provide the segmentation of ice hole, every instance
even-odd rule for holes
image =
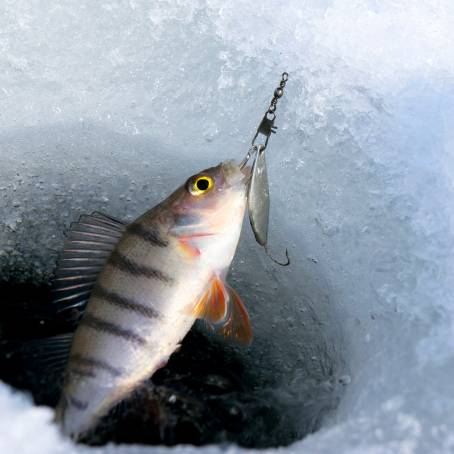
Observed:
[[[110,413],[84,442],[90,445],[103,445],[107,443],[152,445],[188,443],[198,445],[229,442],[251,448],[286,446],[316,431],[337,406],[349,381],[350,372],[343,358],[343,333],[335,315],[337,308],[328,293],[328,285],[318,270],[319,266],[313,257],[293,257],[300,271],[274,266],[255,242],[246,219],[240,246],[228,280],[242,296],[249,310],[254,331],[254,342],[247,348],[236,346],[208,333],[199,322],[184,341],[182,349],[173,356],[168,365]],[[20,248],[31,247],[25,255],[41,254],[43,247],[54,264],[66,228],[80,213],[113,205],[112,214],[120,218],[124,211],[118,207],[127,203],[131,208],[126,217],[131,218],[139,213],[145,205],[158,203],[160,195],[174,190],[168,182],[185,181],[188,175],[186,166],[173,168],[147,163],[128,185],[126,192],[110,175],[97,179],[98,191],[93,195],[90,181],[100,170],[87,168],[80,174],[69,175],[54,168],[47,169],[45,178],[40,179],[43,193],[51,194],[46,206],[35,207],[34,199],[21,194],[24,205],[29,200],[29,212],[11,233],[26,242]],[[9,281],[4,281],[1,287],[3,297],[1,323],[2,339],[19,340],[13,347],[3,351],[0,379],[20,389],[30,392],[37,405],[55,406],[63,370],[21,359],[21,341],[27,346],[29,340],[58,334],[72,329],[72,317],[56,315],[52,309],[47,282],[52,273],[52,264],[45,264],[46,273],[41,274],[25,260],[8,268]],[[50,134],[48,130],[31,130],[28,137],[20,136],[21,151],[25,153],[39,142],[46,149],[59,149],[64,167],[72,149],[85,149],[85,139],[90,141],[90,149],[109,156],[120,155],[126,148],[132,160],[157,147],[155,143],[127,138],[96,127],[84,128],[84,138],[75,134],[73,129],[60,126]],[[58,227],[60,231],[52,238],[38,239],[29,224],[39,219]],[[146,193],[136,181],[149,175],[156,181]],[[288,290],[296,281],[296,274],[305,287],[300,294]],[[165,150],[170,161],[175,152],[160,145],[159,150]],[[7,148],[14,149],[17,138],[11,137]],[[101,200],[103,190],[109,194],[109,200]]]

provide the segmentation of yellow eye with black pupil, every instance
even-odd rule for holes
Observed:
[[[197,189],[201,191],[204,191],[208,189],[210,183],[209,182],[207,179],[203,178],[204,179],[199,179],[196,184]]]
[[[204,193],[205,193],[212,188],[213,184],[213,180],[211,177],[207,176],[201,176],[196,178],[191,188],[191,193],[194,195],[200,195]]]

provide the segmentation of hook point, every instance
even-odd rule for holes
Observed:
[[[268,257],[275,263],[279,265],[284,267],[289,266],[291,262],[289,256],[287,247],[285,250],[286,260],[286,262],[281,262],[273,257],[272,256],[269,251],[267,245],[265,245],[265,251]]]

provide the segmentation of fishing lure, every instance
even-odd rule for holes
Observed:
[[[278,100],[283,96],[286,83],[288,79],[288,73],[284,72],[279,85],[275,90],[269,107],[262,119],[256,132],[252,140],[251,146],[240,165],[241,169],[245,167],[248,161],[253,157],[253,162],[250,181],[247,193],[247,201],[249,220],[257,242],[264,247],[266,253],[274,262],[282,266],[288,266],[290,263],[287,248],[285,252],[287,261],[281,262],[273,258],[270,254],[268,248],[268,234],[270,203],[270,197],[265,152],[271,134],[276,133],[277,127],[273,125],[276,117],[275,111]]]

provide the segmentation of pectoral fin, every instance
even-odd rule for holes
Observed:
[[[249,344],[252,339],[252,329],[250,325],[248,313],[237,292],[232,288],[225,284],[219,277],[216,276],[211,280],[208,288],[198,300],[192,312],[197,318],[203,319],[215,330],[227,337],[231,337],[235,340],[242,343]]]
[[[249,319],[248,313],[237,292],[232,288],[227,286],[229,297],[229,317],[225,325],[220,329],[220,333],[227,337],[227,336],[231,337],[237,341],[248,345],[251,343],[253,335]]]
[[[228,315],[228,296],[223,283],[216,275],[210,282],[208,288],[199,299],[193,310],[193,314],[197,317],[205,320],[212,325],[216,325],[225,321]]]

